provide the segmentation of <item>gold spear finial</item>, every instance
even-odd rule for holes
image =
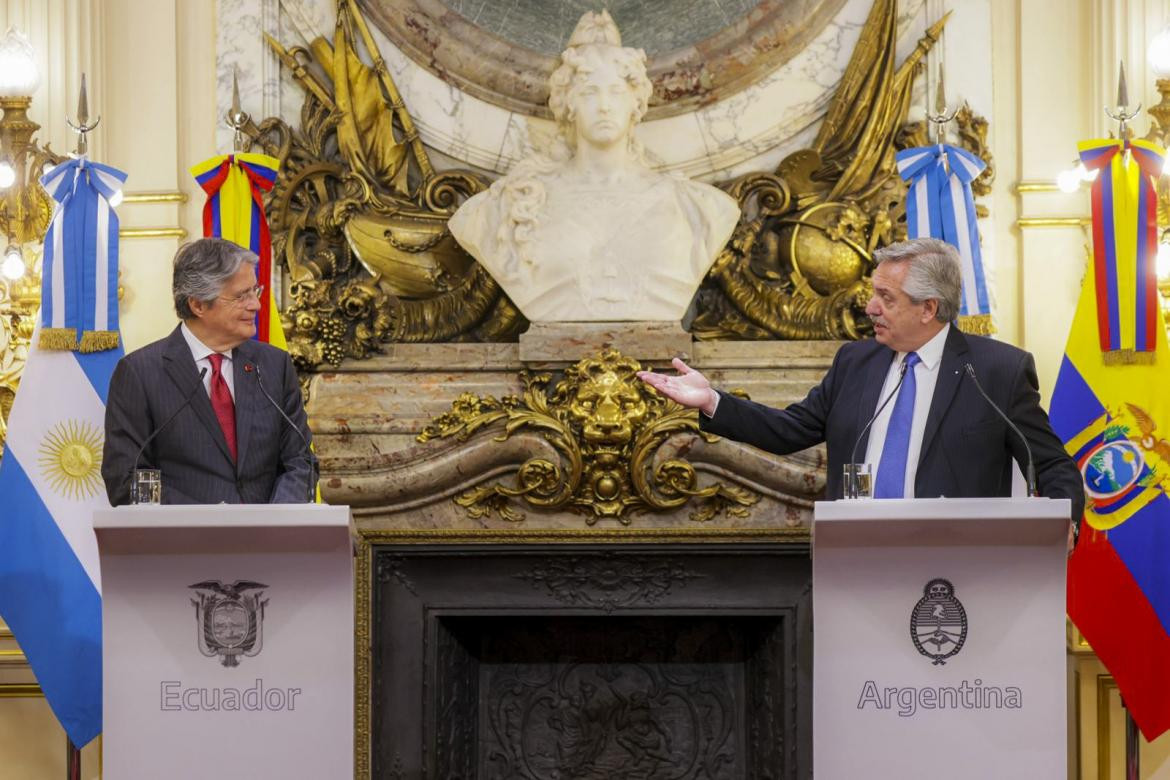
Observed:
[[[1119,109],[1127,107],[1129,103],[1124,65],[1124,61],[1119,63],[1119,76],[1117,96],[1117,105]]]
[[[89,114],[86,81],[86,75],[82,72],[76,124],[66,116],[66,122],[78,135],[78,142],[75,154],[78,158],[87,154],[87,134],[97,127],[101,120],[100,114],[91,124],[89,120]]]
[[[234,151],[239,152],[244,151],[245,141],[243,130],[250,121],[249,115],[242,110],[240,99],[238,83],[238,67],[233,66],[233,79],[232,104],[226,115],[227,124],[234,130],[234,139],[233,143]]]
[[[927,112],[927,118],[935,130],[935,143],[940,144],[944,143],[946,125],[954,119],[957,113],[957,106],[954,110],[948,111],[945,91],[945,74],[943,65],[940,61],[937,71],[937,79],[934,112]]]
[[[1138,115],[1141,109],[1140,103],[1130,112],[1129,107],[1129,100],[1123,60],[1119,65],[1119,74],[1117,96],[1117,104],[1115,108],[1105,107],[1105,112],[1110,118],[1119,123],[1117,138],[1124,141],[1128,137],[1127,123]]]
[[[89,117],[86,82],[86,75],[82,72],[81,79],[81,83],[77,113],[77,120],[79,124],[87,124]]]

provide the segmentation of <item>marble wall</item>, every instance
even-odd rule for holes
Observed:
[[[637,130],[657,168],[707,180],[723,180],[748,171],[770,170],[789,153],[809,144],[846,66],[872,3],[868,0],[847,0],[837,17],[798,55],[745,90],[692,113],[645,122]],[[255,117],[279,115],[294,125],[299,120],[300,89],[281,74],[275,58],[262,43],[262,33],[268,33],[287,45],[306,45],[316,36],[332,37],[335,14],[332,0],[217,0],[217,50],[218,108],[221,115],[229,107],[232,70],[238,68],[243,106]],[[530,149],[534,136],[551,131],[549,123],[488,104],[448,84],[411,60],[372,26],[372,32],[425,144],[453,160],[499,174],[507,171]],[[964,63],[948,76],[948,88],[955,99],[968,99],[979,113],[990,116],[991,70],[989,38],[991,0],[969,0],[957,5],[951,26],[965,32],[947,37],[946,44],[951,61]],[[930,20],[944,11],[936,0],[902,0],[900,23],[900,56],[909,53]],[[222,126],[216,136],[221,151],[229,149],[232,135]]]

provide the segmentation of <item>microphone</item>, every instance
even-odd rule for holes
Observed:
[[[281,406],[273,399],[264,386],[259,366],[252,363],[244,363],[244,373],[255,373],[258,386],[264,396],[277,411],[288,425],[300,438],[304,446],[307,461],[309,465],[309,479],[307,503],[314,503],[316,499],[317,486],[319,477],[318,463],[307,438],[304,434],[285,412]]]
[[[130,474],[130,483],[131,503],[138,504],[138,490],[137,481],[134,476],[138,470],[140,459],[146,448],[170,423],[183,409],[189,405],[196,391],[203,386],[203,380],[209,370],[205,366],[200,372],[198,380],[186,396],[182,404],[159,426],[150,433],[137,452],[132,470]]]
[[[1018,428],[1004,412],[986,393],[979,382],[973,365],[969,362],[964,365],[967,374],[973,381],[978,391],[986,401],[999,415],[1023,442],[1027,457],[1025,476],[1027,487],[1027,496],[1032,497],[1038,496],[1034,463],[1031,450],[1026,438]]]
[[[905,378],[907,367],[906,360],[904,356],[899,367],[899,379],[895,386],[882,402],[857,437],[852,449],[849,464],[856,463],[856,459],[857,451],[861,441],[883,410],[896,395],[902,384]],[[849,487],[847,484],[845,488],[847,492]]]

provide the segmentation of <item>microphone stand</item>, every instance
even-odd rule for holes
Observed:
[[[304,446],[304,450],[309,469],[307,503],[315,503],[319,476],[319,463],[307,438],[300,429],[291,419],[279,404],[273,399],[264,386],[259,365],[250,362],[245,368],[249,366],[255,371],[258,386],[264,396],[269,402],[280,414],[285,421],[300,438]]]

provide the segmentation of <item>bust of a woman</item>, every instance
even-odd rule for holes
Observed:
[[[550,108],[557,122],[558,138],[554,146],[522,161],[487,190],[466,201],[448,222],[457,241],[483,265],[530,321],[680,320],[709,267],[730,236],[740,215],[735,200],[715,187],[652,171],[632,130],[645,113],[652,88],[646,74],[644,51],[622,47],[619,33],[607,11],[582,16],[550,80]]]

